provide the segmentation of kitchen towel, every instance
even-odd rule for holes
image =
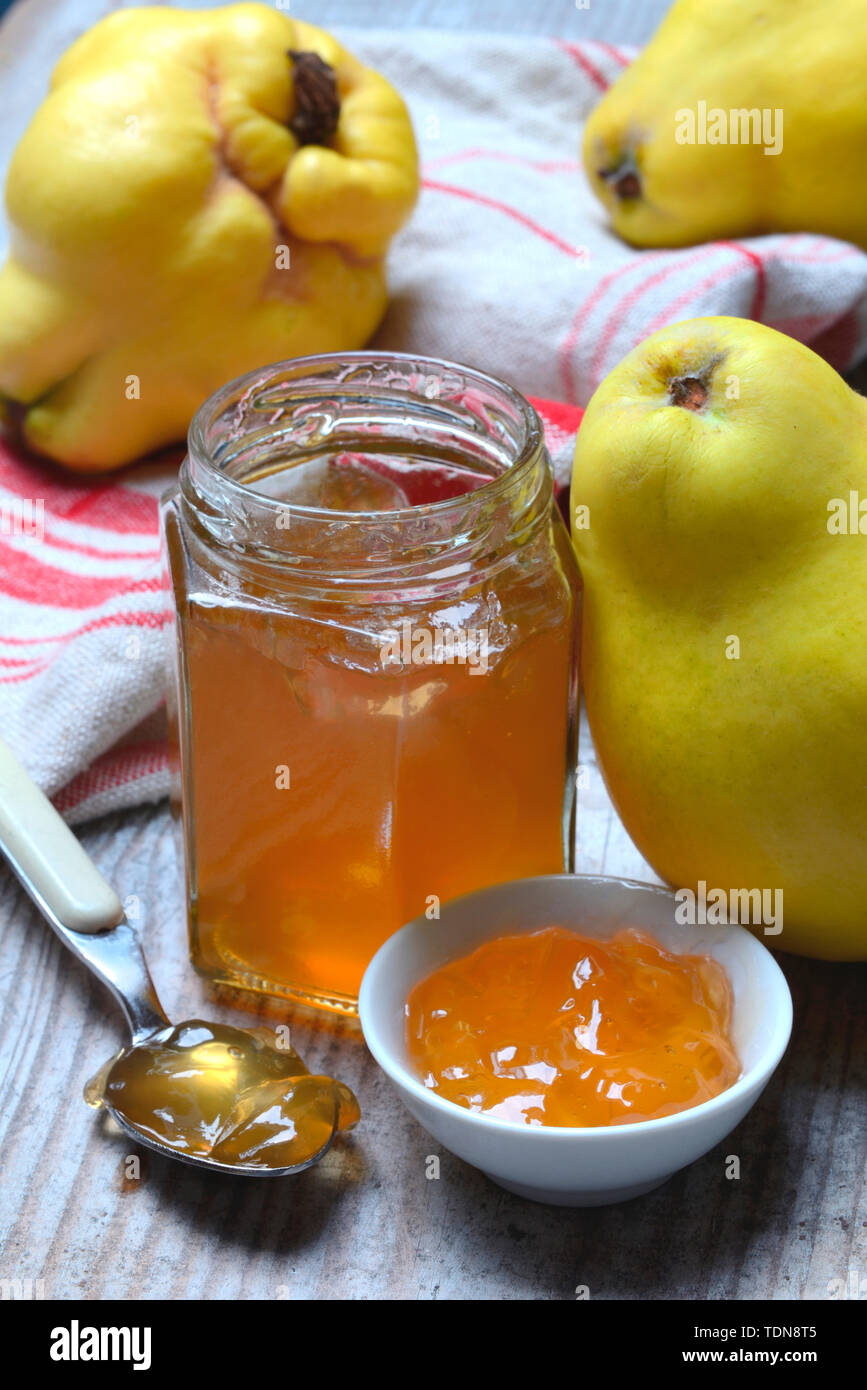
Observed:
[[[603,378],[637,342],[668,323],[704,315],[732,315],[756,318],[809,344],[841,370],[859,360],[867,348],[867,254],[854,246],[811,235],[777,235],[705,244],[680,250],[636,251],[614,236],[583,174],[579,156],[583,122],[600,97],[631,60],[632,52],[603,43],[430,34],[357,35],[354,45],[400,84],[411,106],[423,158],[423,191],[418,213],[395,244],[392,279],[393,299],[379,340],[392,344],[410,341],[421,351],[476,363],[498,376],[517,377],[524,391],[584,406]]]
[[[867,348],[867,256],[855,247],[810,235],[767,236],[670,251],[636,252],[614,237],[582,174],[579,157],[582,123],[601,94],[629,62],[633,53],[604,42],[427,31],[340,30],[340,36],[360,57],[382,70],[403,92],[413,113],[423,165],[423,191],[416,214],[394,244],[390,260],[392,302],[374,344],[470,362],[549,402],[542,408],[561,483],[565,478],[579,411],[601,379],[636,342],[665,323],[706,313],[752,316],[808,342],[841,369],[853,364]],[[73,822],[164,794],[168,782],[161,710],[168,598],[158,571],[156,496],[172,472],[165,460],[93,483],[25,459],[7,447],[0,454],[0,728],[40,783]],[[21,0],[0,27],[1,165],[43,94],[52,64],[72,39],[105,13],[103,0]],[[298,1],[298,16],[315,20],[315,12]]]

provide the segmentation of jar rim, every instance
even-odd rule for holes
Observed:
[[[255,503],[278,512],[287,504],[230,475],[213,459],[206,434],[233,400],[251,392],[258,385],[278,385],[280,377],[330,367],[348,369],[390,364],[416,368],[420,376],[457,373],[470,384],[494,392],[512,408],[523,429],[513,462],[470,493],[425,503],[379,511],[353,512],[292,502],[290,511],[302,521],[378,525],[387,518],[392,525],[429,516],[443,518],[451,509],[458,514],[469,497],[480,500],[516,483],[545,450],[544,430],[537,411],[516,387],[478,368],[446,359],[408,352],[364,350],[313,354],[263,365],[230,380],[207,398],[194,414],[188,430],[188,457],[215,482],[225,498],[241,503],[255,499]],[[336,380],[333,389],[339,393],[340,381]]]

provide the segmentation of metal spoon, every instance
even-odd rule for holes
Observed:
[[[172,1027],[160,1003],[138,937],[116,893],[103,878],[65,822],[23,768],[7,745],[0,739],[0,848],[31,899],[65,945],[108,987],[122,1009],[131,1033],[131,1042],[114,1061],[128,1057],[140,1046],[154,1045],[156,1035]],[[144,1132],[112,1104],[106,1092],[101,1105],[136,1142],[169,1157],[223,1174],[283,1176],[309,1168],[326,1153],[337,1130],[338,1105],[335,1086],[335,1122],[327,1141],[312,1156],[294,1165],[279,1167],[259,1166],[243,1162],[231,1163],[177,1149]],[[257,1037],[251,1030],[225,1029],[244,1044]]]

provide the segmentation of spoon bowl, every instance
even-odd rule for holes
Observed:
[[[358,1105],[349,1089],[327,1076],[312,1076],[297,1052],[265,1028],[242,1029],[195,1019],[159,1030],[110,1059],[84,1090],[87,1103],[108,1110],[126,1131],[161,1150],[167,1147],[179,1158],[208,1163],[220,1171],[273,1174],[300,1171],[319,1160],[329,1148],[337,1131],[349,1127],[359,1119]]]
[[[298,1173],[315,1165],[330,1149],[337,1131],[333,1130],[321,1148],[312,1156],[301,1162],[282,1167],[268,1166],[259,1167],[243,1163],[229,1163],[203,1155],[187,1153],[173,1149],[164,1142],[160,1142],[135,1125],[107,1099],[103,1099],[100,1106],[124,1132],[139,1145],[163,1156],[169,1156],[185,1164],[220,1174],[247,1177],[263,1176],[268,1177],[283,1177]]]

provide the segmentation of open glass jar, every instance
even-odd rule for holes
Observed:
[[[537,413],[515,390],[469,368],[403,355],[359,353],[298,359],[249,374],[216,393],[196,414],[178,484],[163,499],[164,544],[176,603],[177,675],[171,711],[177,757],[177,804],[183,819],[192,958],[214,981],[353,1012],[363,970],[379,945],[406,921],[424,912],[435,926],[439,903],[485,884],[572,867],[576,740],[579,580],[569,540],[554,503],[551,467]]]

